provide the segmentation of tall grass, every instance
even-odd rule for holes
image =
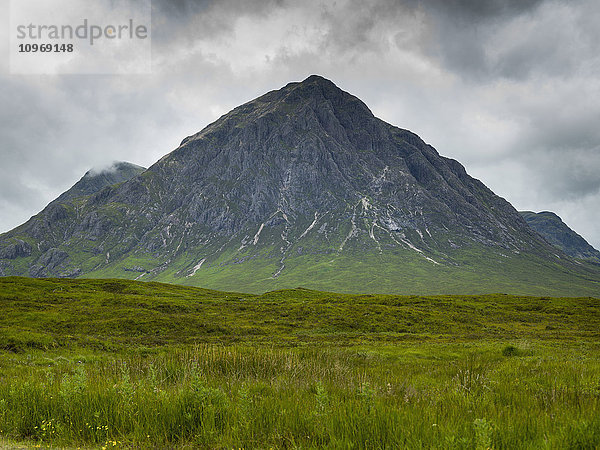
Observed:
[[[553,347],[518,348],[504,353],[502,344],[420,344],[418,354],[410,354],[415,345],[365,348],[257,348],[240,345],[204,345],[146,355],[135,354],[110,358],[71,358],[46,353],[24,356],[17,360],[19,376],[3,376],[0,380],[0,433],[4,438],[48,445],[155,448],[191,447],[222,448],[500,448],[597,448],[600,444],[600,351],[597,347],[573,348],[557,353]]]
[[[171,448],[575,448],[600,448],[600,299],[590,298],[543,298],[496,295],[420,297],[416,296],[344,295],[300,289],[272,292],[259,296],[209,291],[203,289],[119,280],[44,280],[1,278],[0,283],[0,446]]]

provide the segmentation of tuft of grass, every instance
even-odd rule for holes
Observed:
[[[519,348],[513,345],[507,345],[507,346],[503,348],[502,352],[503,356],[511,357],[512,356],[520,356],[522,352]]]

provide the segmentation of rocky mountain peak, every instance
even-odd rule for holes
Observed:
[[[300,83],[292,83],[281,89],[284,94],[284,102],[288,105],[302,106],[314,109],[318,114],[321,117],[329,113],[334,115],[338,120],[342,126],[352,126],[354,122],[363,122],[375,119],[369,108],[358,98],[342,90],[329,80],[317,75],[312,75]]]

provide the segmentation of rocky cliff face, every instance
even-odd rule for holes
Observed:
[[[304,224],[324,225],[326,215],[331,217],[325,229],[340,238],[339,247],[347,235],[339,229],[350,227],[358,237],[368,220],[368,233],[388,236],[417,235],[442,248],[450,246],[446,238],[433,239],[433,233],[441,235],[452,229],[451,236],[461,241],[474,241],[516,249],[529,245],[533,236],[515,210],[504,200],[496,196],[481,183],[468,176],[462,166],[456,161],[440,157],[436,151],[411,132],[393,127],[374,117],[364,103],[322,78],[313,76],[301,83],[294,83],[235,109],[199,133],[184,140],[179,148],[150,168],[143,178],[135,179],[110,200],[129,204],[141,197],[146,216],[172,227],[186,223],[199,231],[194,236],[233,235],[244,230],[255,235],[262,224],[272,227],[281,224],[285,235],[298,237],[305,231]],[[160,246],[161,240],[153,242],[148,235],[148,247]]]
[[[527,211],[519,212],[527,223],[546,240],[551,244],[561,250],[568,255],[572,257],[600,263],[600,252],[593,247],[582,237],[565,224],[559,216],[552,212],[545,211],[538,213]]]
[[[3,258],[0,267],[4,274],[116,276],[156,279],[254,291],[293,283],[345,290],[350,279],[359,287],[368,282],[386,292],[401,286],[408,276],[441,283],[455,271],[476,280],[479,261],[499,261],[495,279],[508,258],[555,258],[555,251],[529,227],[512,206],[469,175],[459,162],[444,157],[414,134],[377,119],[363,102],[318,75],[266,94],[231,111],[195,135],[185,138],[179,147],[146,170],[119,184],[61,197],[26,224],[0,237],[0,251],[14,258]]]

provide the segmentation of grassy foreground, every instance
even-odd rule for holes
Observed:
[[[0,277],[0,445],[111,448],[592,448],[600,447],[600,299],[590,298],[545,298],[496,295],[483,296],[411,297],[369,295],[355,296],[294,289],[255,296],[168,285],[117,280],[41,280]]]

